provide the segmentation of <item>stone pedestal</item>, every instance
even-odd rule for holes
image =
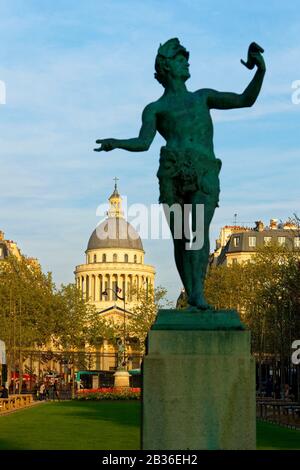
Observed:
[[[117,388],[129,388],[130,384],[130,374],[125,370],[117,370],[114,375],[114,387]]]
[[[244,329],[236,312],[203,312],[171,311],[161,310],[148,338],[147,351],[143,364],[143,403],[142,448],[146,450],[187,450],[216,449],[255,449],[256,442],[255,393],[255,364],[250,354],[250,333]]]

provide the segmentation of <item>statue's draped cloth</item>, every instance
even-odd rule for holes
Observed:
[[[194,149],[180,150],[170,149],[166,147],[162,147],[160,153],[160,162],[157,174],[159,181],[160,195],[159,202],[167,204],[170,206],[175,203],[183,204],[187,202],[186,198],[189,193],[194,193],[200,191],[205,197],[206,202],[214,207],[218,207],[220,189],[219,174],[222,164],[221,159],[209,159]]]

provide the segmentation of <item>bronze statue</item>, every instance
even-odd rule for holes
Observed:
[[[94,151],[109,151],[118,148],[136,152],[148,150],[157,131],[166,139],[166,146],[161,148],[159,169],[157,174],[160,188],[160,203],[170,206],[174,204],[191,204],[192,230],[196,227],[196,208],[198,204],[204,204],[204,243],[201,249],[192,250],[185,248],[189,238],[185,236],[178,240],[174,235],[176,220],[171,216],[168,220],[174,243],[175,259],[176,265],[188,298],[189,308],[196,308],[204,310],[211,308],[205,300],[203,289],[209,255],[209,226],[218,203],[220,189],[218,176],[221,168],[221,161],[215,157],[213,145],[213,125],[209,109],[228,109],[249,107],[253,105],[260,91],[265,73],[265,64],[261,54],[262,50],[255,42],[249,46],[247,67],[253,68],[256,64],[257,70],[252,80],[242,94],[220,92],[210,89],[201,89],[194,92],[188,91],[185,84],[189,77],[189,52],[182,46],[177,38],[172,38],[159,47],[155,63],[155,77],[164,88],[164,93],[158,100],[146,106],[142,115],[142,126],[138,137],[124,140],[114,139],[100,139],[95,142],[102,145]]]

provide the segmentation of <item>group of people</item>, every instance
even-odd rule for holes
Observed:
[[[263,389],[263,393],[265,397],[270,397],[275,399],[294,400],[296,394],[292,387],[289,384],[285,383],[283,388],[278,380],[274,384],[272,378],[269,377],[264,384]]]
[[[53,400],[57,399],[58,400],[60,399],[58,389],[57,382],[50,383],[44,382],[42,382],[39,387],[37,391],[38,398],[40,401],[45,400]]]

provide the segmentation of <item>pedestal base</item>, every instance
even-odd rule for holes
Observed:
[[[250,333],[236,325],[236,329],[197,330],[164,330],[154,328],[148,334],[148,350],[143,363],[143,403],[142,448],[146,450],[251,449],[255,449],[256,443],[255,392],[255,364],[250,354]]]
[[[114,375],[114,387],[117,388],[129,388],[130,384],[130,374],[127,372],[129,371],[121,370],[120,371],[116,371]]]

